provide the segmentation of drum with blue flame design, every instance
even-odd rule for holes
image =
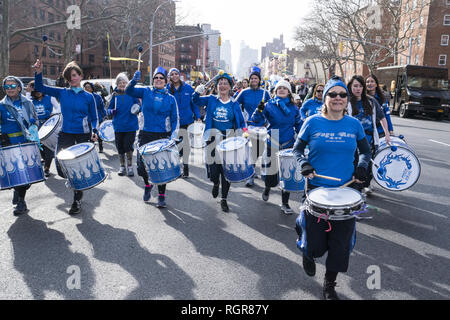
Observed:
[[[420,162],[414,151],[404,140],[397,137],[391,137],[392,143],[391,147],[387,144],[385,138],[381,139],[378,149],[373,160],[372,171],[375,181],[382,187],[388,190],[395,191],[402,191],[411,188],[418,180],[420,176],[421,170]]]
[[[227,181],[231,183],[237,183],[245,181],[252,177],[255,173],[254,163],[251,157],[251,149],[248,139],[241,137],[234,137],[222,141],[216,148],[222,161],[224,174]]]
[[[115,142],[115,132],[113,126],[112,120],[104,120],[100,125],[98,130],[98,134],[101,139],[102,140],[106,142]]]
[[[279,152],[278,153],[279,174],[280,180],[280,187],[283,191],[292,192],[303,192],[304,188],[305,182],[300,170],[298,169],[297,164],[293,155],[293,149],[287,149]]]
[[[62,114],[54,114],[41,126],[38,133],[41,143],[48,147],[51,151],[55,151],[57,143],[58,135],[62,127]]]
[[[33,142],[34,143],[28,143],[13,145],[1,148],[0,149],[0,189],[2,190],[29,184],[41,182],[45,180],[41,162],[41,156],[37,144]]]
[[[57,156],[58,161],[67,178],[69,184],[72,189],[79,191],[87,190],[96,186],[106,179],[106,174],[93,143],[81,143],[60,151]]]
[[[148,173],[150,182],[156,185],[160,185],[169,183],[178,179],[181,175],[180,158],[176,144],[173,140],[161,139],[146,144],[138,149],[139,152],[143,160]]]

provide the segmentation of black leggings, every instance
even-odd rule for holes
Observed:
[[[210,165],[207,165],[208,175],[211,181],[217,186],[221,183],[222,185],[221,196],[222,194],[222,199],[227,199],[228,194],[231,186],[230,182],[227,181],[224,174],[223,167],[221,164],[214,164]]]

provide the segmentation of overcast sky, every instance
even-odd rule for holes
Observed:
[[[230,40],[232,47],[233,68],[236,67],[239,57],[240,41],[244,40],[251,48],[260,50],[262,46],[283,34],[287,47],[291,48],[295,46],[293,35],[295,27],[299,25],[301,18],[309,12],[309,3],[313,0],[191,0],[181,0],[177,4],[177,15],[184,17],[181,23],[191,25],[207,23],[212,24],[212,29],[221,31],[222,36],[222,40]]]

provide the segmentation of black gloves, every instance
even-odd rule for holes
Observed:
[[[367,179],[367,170],[365,168],[361,167],[357,167],[355,170],[354,175],[357,180],[362,181],[366,181]]]
[[[258,106],[257,108],[259,112],[263,112],[265,107],[265,103],[262,101],[261,101]]]
[[[307,176],[314,173],[315,170],[314,169],[308,162],[305,162],[302,166],[301,171],[301,173],[303,176]]]

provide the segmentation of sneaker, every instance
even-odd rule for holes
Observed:
[[[254,185],[254,179],[253,177],[249,179],[246,184],[246,187],[253,187]]]
[[[134,175],[133,167],[128,167],[127,173],[128,177],[133,177]]]
[[[219,184],[216,185],[216,184],[213,185],[212,194],[213,198],[217,198],[218,197],[219,189]]]
[[[121,166],[118,173],[119,176],[124,176],[126,173],[126,168],[123,166]]]
[[[373,190],[371,186],[367,187],[366,187],[362,189],[362,193],[366,195],[369,195],[373,193]]]
[[[50,176],[50,172],[48,167],[45,167],[44,170],[44,175],[45,177],[49,177]]]
[[[74,201],[69,211],[69,214],[72,215],[79,214],[81,211],[81,200],[74,200]]]
[[[286,215],[292,215],[294,212],[290,207],[288,204],[282,204],[281,207],[281,211]]]
[[[307,257],[304,253],[303,256],[303,268],[306,274],[311,277],[315,276],[316,272],[316,265],[314,259],[312,258]]]
[[[149,201],[151,197],[151,193],[153,186],[153,185],[149,186],[146,186],[144,192],[143,200],[144,202],[148,202]]]
[[[157,208],[166,208],[167,206],[165,200],[165,196],[163,196],[159,195],[158,198]]]
[[[185,164],[184,166],[183,164],[183,178],[188,178],[189,176],[189,166]]]
[[[18,216],[27,212],[28,211],[25,200],[23,198],[19,198],[16,206],[13,212],[14,215],[17,216]]]
[[[324,282],[323,292],[323,296],[324,300],[340,300],[335,290],[336,282],[330,282],[325,279]]]
[[[226,199],[222,199],[221,201],[221,205],[222,211],[227,212],[229,212],[229,206],[228,208],[227,200]]]
[[[19,200],[19,196],[16,190],[13,191],[13,196],[12,203],[13,205],[17,205]]]
[[[270,188],[265,188],[262,194],[262,197],[263,201],[268,201],[269,198]]]

